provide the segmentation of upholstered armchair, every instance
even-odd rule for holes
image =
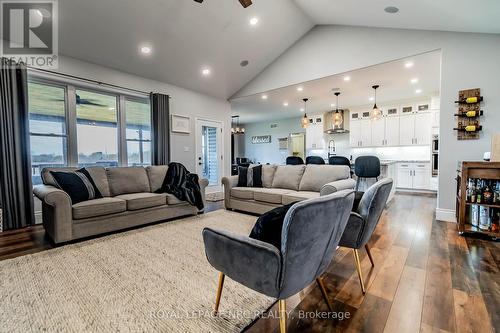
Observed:
[[[374,262],[369,248],[367,244],[371,237],[380,219],[393,185],[393,179],[383,179],[370,187],[363,195],[356,211],[351,213],[350,217],[339,244],[341,246],[353,249],[356,267],[363,294],[366,292],[361,268],[358,250],[365,246],[371,265],[374,266]]]
[[[282,232],[280,249],[270,244],[228,232],[206,228],[202,230],[207,258],[211,265],[220,272],[218,288],[215,305],[215,312],[218,312],[225,275],[258,292],[278,299],[279,303],[280,323],[280,329],[282,333],[286,332],[286,310],[285,299],[297,293],[316,280],[331,312],[331,305],[328,300],[324,286],[320,276],[327,268],[333,257],[348,219],[354,199],[354,192],[350,190],[345,190],[330,195],[300,202],[294,205],[285,216]]]

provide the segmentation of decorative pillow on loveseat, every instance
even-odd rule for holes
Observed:
[[[73,204],[89,200],[98,199],[103,197],[89,173],[85,168],[82,168],[73,172],[51,171],[51,173],[58,187],[69,195]]]
[[[262,165],[253,165],[255,166],[243,167],[239,166],[238,171],[238,187],[263,187],[262,176]]]

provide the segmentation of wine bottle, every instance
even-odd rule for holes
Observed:
[[[483,101],[483,96],[479,96],[481,97],[470,97],[461,99],[457,101],[455,101],[455,103],[462,104],[473,104],[478,103]]]
[[[457,128],[455,128],[453,129],[459,131],[464,132],[477,132],[482,130],[482,126],[472,125],[468,125],[463,127]]]
[[[480,112],[474,110],[470,111],[469,111],[461,113],[455,114],[455,116],[462,117],[475,118],[473,117],[482,116],[483,114],[483,110],[479,111]]]

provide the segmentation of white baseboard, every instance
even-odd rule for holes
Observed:
[[[456,219],[455,210],[438,208],[436,210],[436,220],[455,223],[457,222]]]

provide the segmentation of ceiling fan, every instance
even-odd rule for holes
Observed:
[[[252,5],[252,0],[239,0],[240,4],[245,8],[250,7],[248,6]],[[193,0],[199,3],[203,3],[204,0]]]

